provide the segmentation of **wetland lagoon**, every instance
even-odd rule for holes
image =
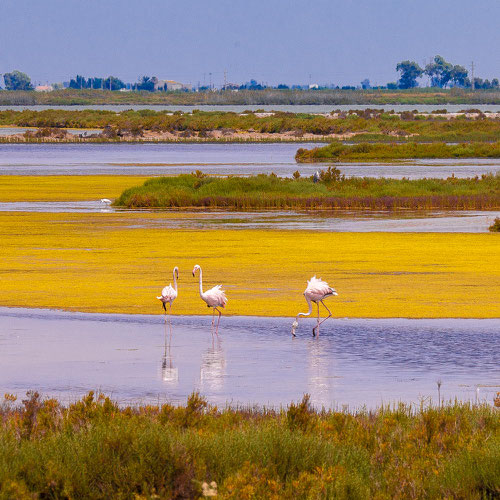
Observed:
[[[498,497],[500,376],[498,353],[500,346],[500,241],[487,227],[500,215],[499,206],[484,210],[235,210],[192,208],[123,208],[109,203],[153,177],[188,175],[197,171],[217,177],[275,174],[291,182],[295,171],[307,179],[329,164],[297,164],[293,158],[300,144],[0,144],[0,392],[0,498],[210,498],[444,498],[493,498]],[[344,176],[364,178],[463,180],[500,172],[499,159],[445,160],[334,164]],[[324,300],[334,315],[312,336],[316,313],[300,319],[295,338],[291,334],[292,320],[308,308],[302,292],[313,274],[328,281],[339,294]],[[196,263],[203,267],[205,289],[221,282],[229,299],[216,334],[211,324],[212,315],[198,294],[198,282],[190,273]],[[157,295],[171,280],[173,266],[179,266],[178,296],[167,321]]]
[[[1,284],[3,366],[16,359],[17,375],[10,378],[4,370],[2,391],[20,395],[29,388],[68,401],[90,390],[103,390],[121,402],[138,403],[156,399],[180,402],[196,388],[217,403],[283,405],[307,392],[316,406],[360,408],[400,401],[410,403],[435,396],[435,381],[458,370],[446,393],[449,399],[476,401],[476,387],[489,387],[478,394],[491,403],[500,374],[489,356],[498,349],[500,275],[497,264],[500,253],[498,238],[486,230],[500,211],[348,211],[280,210],[271,211],[122,209],[101,204],[99,198],[115,199],[125,190],[156,176],[186,174],[199,169],[214,176],[270,174],[289,177],[298,169],[302,176],[312,175],[319,166],[294,162],[297,145],[291,144],[0,144],[0,228],[2,241]],[[424,178],[472,177],[500,171],[499,160],[448,160],[336,165],[344,175],[358,177]],[[318,340],[310,336],[314,320],[306,319],[300,325],[298,338],[292,341],[289,330],[296,313],[307,308],[302,293],[306,280],[316,273],[334,285],[340,295],[329,300],[334,318],[326,323]],[[155,296],[170,280],[172,266],[180,266],[179,298],[175,301],[171,345],[172,366],[184,373],[178,387],[172,389],[161,375],[160,360],[164,347],[162,310]],[[223,284],[229,298],[218,339],[212,335],[197,293],[196,283],[188,273],[195,263],[203,264],[206,282]],[[36,370],[37,335],[51,345],[65,346],[63,359],[72,351],[78,352],[73,371],[54,349],[46,348]],[[468,373],[467,352],[476,339],[478,345],[469,361],[483,369]],[[360,371],[375,374],[362,382],[354,375],[363,362],[371,364]],[[106,344],[110,354],[99,360],[90,354]],[[120,378],[137,378],[138,385],[126,390]],[[325,372],[325,380],[305,375],[315,369]],[[461,355],[454,355],[445,346],[456,342]],[[318,345],[320,362],[307,362]],[[425,369],[430,347],[438,353]],[[283,369],[274,369],[274,359],[284,359]],[[215,379],[204,388],[201,379],[209,380],[212,367]],[[252,364],[246,365],[242,358],[251,351]],[[101,382],[95,371],[97,365],[103,369]],[[253,373],[259,373],[260,381],[253,386]],[[206,374],[200,377],[206,355]],[[190,360],[189,350],[200,352]]]

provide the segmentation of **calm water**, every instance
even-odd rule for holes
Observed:
[[[198,169],[207,173],[225,175],[229,174],[246,175],[275,172],[279,176],[291,176],[296,169],[303,175],[311,175],[323,165],[297,164],[294,159],[298,147],[312,148],[318,145],[290,143],[286,144],[15,144],[0,144],[0,175],[140,175],[155,176],[188,173]],[[347,176],[400,177],[416,178],[431,177],[445,178],[453,174],[457,177],[468,177],[490,172],[500,172],[500,160],[469,159],[465,160],[426,160],[396,164],[336,164]]]
[[[194,109],[199,109],[203,111],[227,111],[241,113],[247,110],[283,111],[297,113],[327,113],[339,109],[343,111],[354,110],[375,109],[394,110],[398,112],[416,110],[420,112],[431,112],[435,110],[447,109],[448,112],[458,112],[469,109],[479,109],[484,112],[488,111],[495,112],[500,112],[500,105],[481,105],[475,104],[443,105],[424,105],[420,104],[400,105],[389,104],[385,105],[365,104],[363,105],[195,105],[193,106],[157,105],[74,105],[76,106],[54,105],[47,106],[41,105],[11,106],[0,106],[0,111],[11,109],[20,110],[29,110],[40,111],[50,109],[83,110],[87,109],[116,111],[152,109],[159,111],[164,110],[190,112]]]
[[[124,216],[128,213],[140,213],[144,215],[139,219],[135,218],[130,219],[130,226],[137,227],[138,223],[146,227],[155,227],[181,229],[233,229],[296,230],[338,232],[464,232],[473,233],[486,232],[496,217],[500,217],[500,211],[403,211],[399,212],[355,211],[342,210],[334,211],[249,211],[244,212],[215,210],[207,211],[178,211],[168,210],[162,211],[118,209],[104,205],[97,200],[87,202],[16,202],[0,203],[0,212],[82,213],[113,213]],[[147,216],[151,213],[161,214],[161,217]]]
[[[290,334],[291,318],[223,317],[218,338],[211,334],[210,317],[173,317],[171,330],[164,324],[162,316],[93,315],[88,314],[0,308],[0,393],[10,392],[22,397],[29,388],[70,402],[91,390],[100,390],[123,403],[170,401],[183,403],[193,390],[198,390],[215,404],[254,404],[278,406],[300,398],[307,392],[316,406],[339,407],[347,405],[352,409],[365,405],[370,408],[399,401],[418,403],[423,397],[437,401],[436,381],[442,380],[441,394],[444,399],[492,401],[494,393],[500,389],[498,354],[500,346],[500,324],[498,320],[366,320],[334,319],[324,323],[318,339],[311,336],[312,320],[302,320],[294,340]]]

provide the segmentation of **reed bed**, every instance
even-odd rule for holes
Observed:
[[[499,90],[483,90],[447,89],[422,88],[403,90],[349,90],[335,89],[315,90],[277,89],[204,92],[122,92],[86,89],[71,89],[57,90],[50,93],[26,91],[0,91],[0,105],[90,105],[94,104],[113,105],[141,104],[158,105],[276,105],[311,104],[324,105],[377,104],[500,104],[500,94]]]
[[[128,189],[115,201],[115,205],[133,208],[177,208],[194,207],[240,209],[366,209],[383,210],[406,209],[454,209],[458,210],[493,209],[500,207],[500,176],[489,174],[476,178],[460,179],[453,177],[446,179],[421,179],[417,180],[378,178],[346,178],[336,169],[329,168],[321,173],[318,183],[311,178],[280,178],[273,174],[247,177],[210,177],[200,173],[150,179],[141,186]]]
[[[278,410],[255,408],[219,408],[211,406],[197,393],[192,394],[185,405],[177,407],[167,404],[159,406],[120,407],[106,396],[90,394],[65,408],[57,400],[41,398],[37,392],[29,392],[20,405],[10,394],[0,404],[0,499],[62,498],[183,499],[191,498],[252,499],[371,498],[449,498],[494,499],[500,495],[500,422],[498,409],[486,404],[473,405],[455,402],[437,408],[427,405],[413,406],[401,404],[372,411],[344,412],[312,409],[307,395],[300,401]]]
[[[484,158],[500,158],[500,141],[493,143],[482,143],[478,142],[457,144],[435,143],[425,144],[416,143],[404,144],[360,144],[349,146],[336,142],[323,147],[315,148],[309,150],[301,148],[297,151],[295,158],[297,162],[305,163],[310,162],[386,161],[406,159]]]

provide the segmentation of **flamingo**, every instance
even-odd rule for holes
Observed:
[[[161,293],[161,296],[156,296],[162,303],[163,308],[165,312],[165,322],[167,317],[167,310],[166,305],[168,302],[170,311],[171,313],[172,303],[178,295],[177,288],[177,280],[179,275],[178,271],[178,267],[174,267],[173,271],[173,275],[174,287],[170,283],[168,286],[164,287]]]
[[[313,336],[316,336],[319,331],[319,326],[325,321],[332,316],[331,312],[322,300],[330,296],[336,296],[338,295],[335,289],[331,287],[324,281],[313,276],[308,282],[304,295],[309,307],[309,311],[306,313],[299,313],[292,325],[292,335],[295,336],[295,331],[298,326],[298,320],[300,316],[308,317],[312,312],[312,302],[316,303],[318,312],[316,325],[313,329]],[[329,313],[327,317],[320,321],[319,302],[323,305]]]
[[[222,285],[217,285],[203,293],[202,282],[202,270],[199,265],[195,265],[192,272],[193,276],[195,276],[195,272],[199,270],[199,291],[201,299],[206,302],[208,308],[213,307],[212,328],[214,325],[214,321],[215,311],[219,312],[218,313],[218,320],[216,330],[217,334],[220,321],[221,314],[222,314],[218,307],[226,308],[225,307],[228,299],[227,298],[224,291],[222,289]]]

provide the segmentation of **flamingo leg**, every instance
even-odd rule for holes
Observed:
[[[318,323],[320,324],[324,322],[332,316],[332,314],[328,307],[324,304],[323,300],[320,300],[321,303],[325,308],[328,312],[329,313],[327,317],[320,321],[322,322]],[[319,304],[318,307],[319,309]]]
[[[212,327],[214,326],[215,320],[215,312],[216,308],[213,309],[212,323]]]
[[[320,302],[316,302],[317,308],[317,324],[313,329],[313,336],[316,336],[317,333],[319,333],[320,318],[319,303]]]
[[[216,308],[214,308],[214,314],[216,310],[217,311],[219,316],[218,315],[218,319],[216,329],[216,333],[218,336],[218,330],[221,316],[221,312]]]

